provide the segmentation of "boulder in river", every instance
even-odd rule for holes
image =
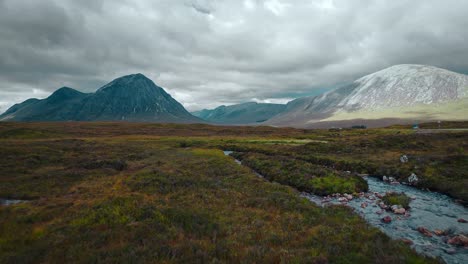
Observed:
[[[341,202],[348,202],[348,198],[347,200],[345,197],[342,197],[338,198],[338,201]]]
[[[393,212],[396,214],[400,214],[404,215],[406,212],[405,208],[396,208],[398,209],[394,209]]]
[[[445,232],[441,230],[437,229],[435,231],[434,229],[434,234],[438,235],[436,236],[441,236],[445,235]]]
[[[462,218],[461,218],[457,220],[459,223],[468,223],[468,221]]]
[[[454,237],[449,239],[447,242],[447,243],[452,245],[459,246],[468,247],[468,237],[464,235],[458,235]]]
[[[384,175],[382,179],[383,181],[388,182],[389,181],[388,177]]]
[[[418,227],[417,230],[418,231],[425,236],[430,237],[434,236],[432,234],[427,228],[423,227]]]
[[[349,194],[346,194],[345,192],[344,197],[349,201],[353,199],[353,196]]]
[[[386,203],[381,202],[378,204],[381,209],[387,209],[388,207],[388,206],[384,204]]]
[[[386,216],[381,219],[382,221],[382,222],[386,223],[390,223],[392,220],[393,219],[389,216]]]
[[[369,205],[368,204],[364,202],[365,203],[361,203],[361,208],[365,208]]]

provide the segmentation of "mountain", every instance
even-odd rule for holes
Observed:
[[[80,109],[81,100],[89,95],[67,87],[62,87],[54,92],[54,93],[45,99],[41,100],[35,99],[29,99],[22,103],[13,106],[0,116],[0,121],[62,121],[73,120],[73,114]]]
[[[280,113],[284,110],[286,106],[281,104],[274,104],[260,103],[250,102],[241,104],[226,106],[220,106],[214,109],[210,110],[205,109],[200,111],[194,112],[192,114],[207,121],[215,123],[226,124],[252,124],[256,123],[263,122]]]
[[[454,120],[467,119],[465,111],[468,107],[468,76],[435,67],[422,65],[406,65],[397,65],[363,77],[347,85],[319,96],[299,98],[288,103],[285,110],[280,114],[267,121],[267,124],[282,126],[317,127],[318,122],[334,124],[340,121],[350,121],[354,120],[363,124],[368,123],[378,126],[378,122],[369,122],[365,120],[392,119],[396,122],[406,121],[411,122],[429,120]]]
[[[160,87],[142,74],[134,74],[119,78],[100,88],[94,93],[86,94],[67,87],[60,88],[47,98],[42,100],[30,99],[20,104],[15,105],[0,116],[0,120],[7,121],[116,121],[121,120],[139,122],[167,122],[186,123],[203,122],[191,114],[178,102],[174,99]]]

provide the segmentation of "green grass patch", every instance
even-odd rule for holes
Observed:
[[[395,205],[399,205],[405,208],[405,209],[409,209],[410,206],[409,205],[411,200],[410,197],[409,197],[403,193],[387,193],[383,198],[382,196],[382,201],[386,204],[390,206]]]

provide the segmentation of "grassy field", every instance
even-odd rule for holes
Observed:
[[[320,208],[300,197],[298,189],[321,194],[336,192],[359,192],[368,186],[355,176],[354,172],[406,177],[413,171],[421,178],[421,186],[438,189],[466,201],[467,171],[466,132],[447,132],[420,136],[405,127],[373,130],[345,130],[341,131],[284,129],[265,127],[217,127],[201,125],[143,124],[123,123],[0,123],[0,198],[24,199],[28,202],[10,206],[0,206],[0,263],[136,263],[217,263],[221,262],[248,263],[430,263],[435,261],[418,255],[402,242],[392,240],[345,207]],[[233,150],[246,166],[239,166],[221,150]],[[403,153],[409,156],[409,162],[402,164],[398,159]],[[251,169],[261,172],[267,179],[258,178]]]

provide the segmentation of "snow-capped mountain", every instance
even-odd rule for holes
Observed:
[[[417,104],[425,104],[442,103],[457,100],[468,96],[468,76],[456,73],[446,70],[430,66],[416,65],[397,65],[363,77],[354,82],[355,87],[350,94],[337,105],[342,106],[344,110],[365,109],[379,109],[395,107],[413,106]]]
[[[451,119],[451,109],[444,108],[443,116],[439,115],[437,107],[468,99],[468,76],[431,66],[403,64],[391,67],[363,77],[346,86],[342,87],[319,96],[299,98],[288,103],[285,111],[271,119],[266,123],[276,125],[308,126],[312,123],[323,121],[332,121],[358,119],[401,118],[410,118],[427,119],[436,118]],[[459,119],[460,111],[453,113],[453,119]],[[420,111],[419,115],[401,114],[410,112]]]

